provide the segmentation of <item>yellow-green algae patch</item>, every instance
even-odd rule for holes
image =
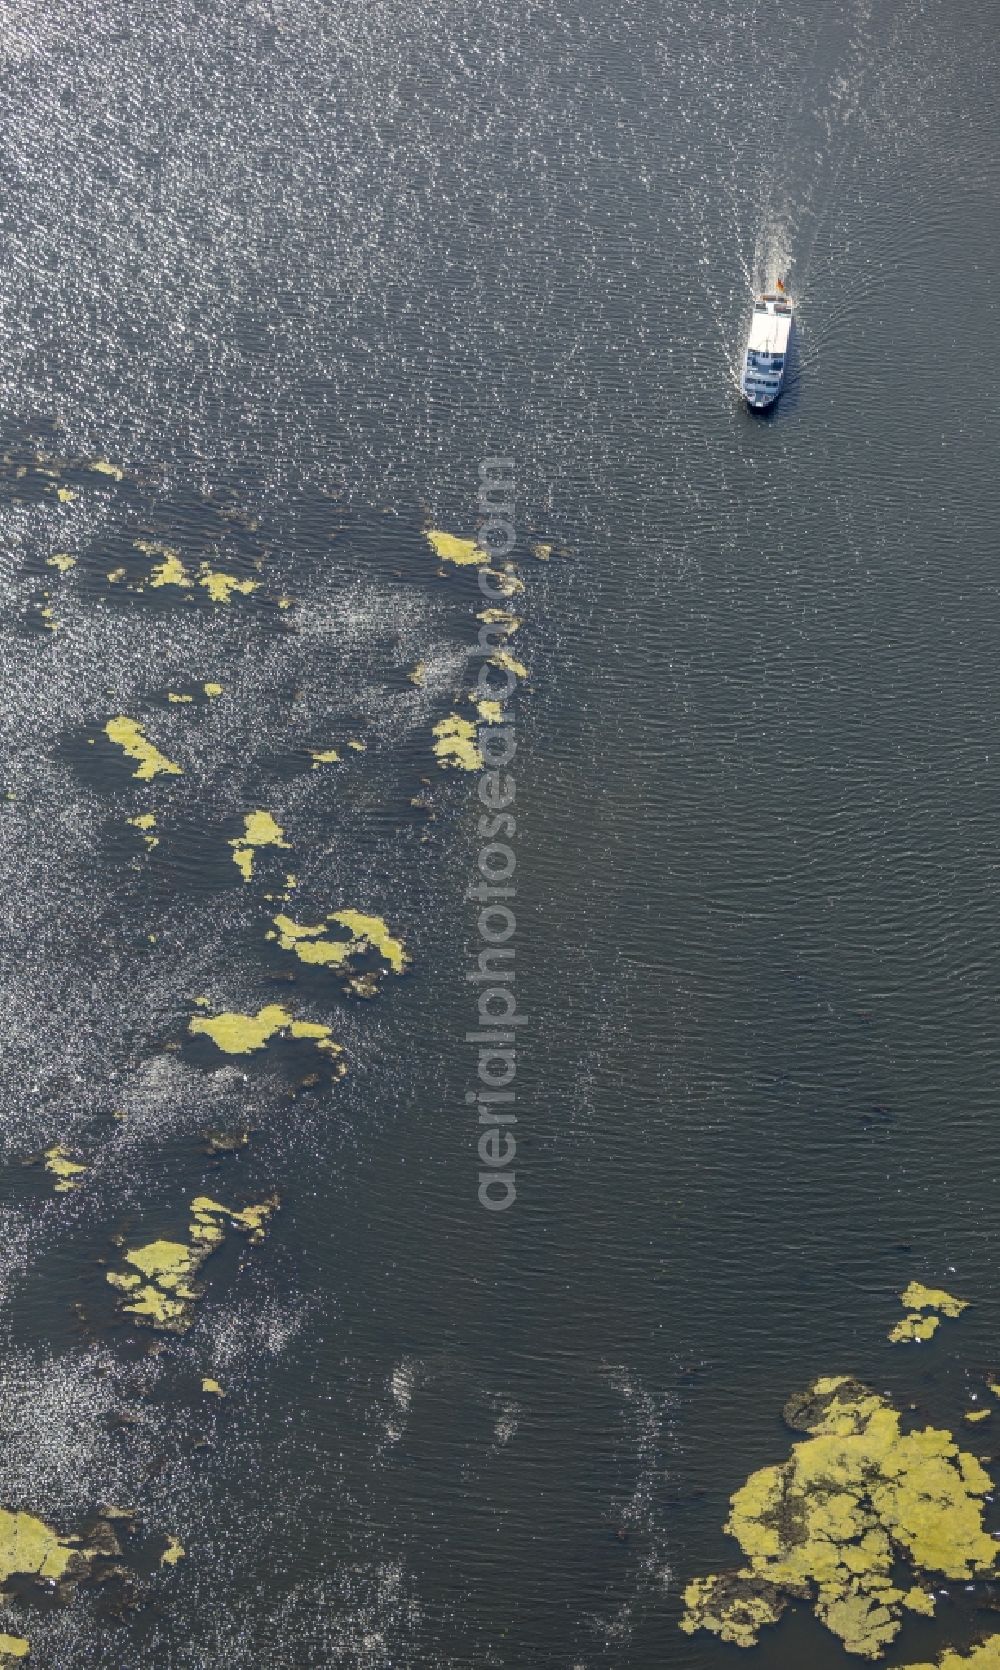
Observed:
[[[193,695],[186,693],[180,693],[172,691],[167,691],[167,701],[174,704],[188,704],[193,703],[194,699]]]
[[[132,775],[140,779],[149,780],[159,774],[178,775],[182,773],[182,767],[171,761],[148,739],[141,725],[125,716],[118,716],[106,722],[105,732],[111,741],[122,748],[126,755],[137,762],[137,768]]]
[[[47,565],[56,569],[60,572],[66,573],[76,566],[77,559],[67,553],[57,552],[52,554],[45,559]]]
[[[222,684],[214,681],[208,681],[203,684],[202,688],[206,696],[210,698],[215,698],[219,696],[223,693],[224,688]]]
[[[141,831],[143,839],[148,849],[154,849],[159,843],[159,838],[152,832],[156,826],[156,813],[148,812],[127,818],[126,822],[131,826]]]
[[[503,670],[509,671],[519,678],[527,678],[528,674],[527,668],[507,651],[500,649],[488,658],[490,663]]]
[[[170,1536],[167,1546],[160,1558],[160,1565],[174,1565],[181,1559],[185,1557],[186,1552],[180,1541],[176,1537]]]
[[[125,1271],[108,1271],[106,1280],[123,1295],[118,1304],[123,1313],[146,1325],[163,1331],[184,1332],[193,1321],[193,1307],[202,1291],[195,1278],[208,1257],[222,1244],[228,1223],[245,1232],[252,1244],[262,1240],[268,1223],[278,1206],[277,1196],[239,1210],[226,1207],[206,1196],[197,1196],[192,1202],[187,1242],[161,1239],[124,1251]]]
[[[221,1052],[232,1055],[252,1053],[263,1048],[274,1038],[283,1035],[296,1039],[313,1039],[319,1048],[336,1056],[342,1055],[342,1047],[333,1040],[330,1028],[324,1024],[296,1020],[290,1010],[279,1004],[265,1006],[254,1015],[225,1011],[210,1017],[198,1015],[191,1018],[188,1029],[191,1035],[207,1035]]]
[[[726,1529],[742,1548],[746,1563],[734,1571],[698,1579],[686,1591],[682,1627],[688,1634],[704,1628],[737,1645],[754,1646],[762,1626],[776,1622],[789,1598],[810,1601],[820,1621],[839,1638],[848,1652],[874,1659],[897,1636],[905,1610],[927,1611],[927,1590],[921,1582],[904,1588],[899,1567],[908,1560],[915,1577],[933,1573],[966,1580],[993,1570],[998,1549],[983,1527],[984,1503],[993,1483],[976,1458],[959,1450],[951,1432],[931,1428],[903,1434],[898,1413],[885,1398],[846,1376],[818,1379],[808,1392],[786,1404],[785,1422],[811,1436],[793,1446],[788,1461],[759,1470],[733,1495]]]
[[[245,815],[243,836],[230,841],[234,860],[246,881],[252,879],[255,849],[266,846],[290,849],[290,844],[284,838],[284,830],[268,811],[258,810]]]
[[[493,578],[497,581],[493,592],[509,597],[523,592],[525,588],[523,580],[518,576],[512,567],[508,566],[501,570],[492,570]]]
[[[266,937],[276,940],[283,950],[292,952],[305,964],[351,972],[351,964],[365,952],[374,951],[395,974],[403,974],[409,965],[410,959],[402,940],[393,935],[383,917],[348,909],[331,913],[316,926],[302,925],[283,913],[273,917],[274,929]],[[348,984],[361,996],[373,996],[377,990],[377,980],[373,975],[352,976]],[[330,926],[343,930],[346,937],[329,937]]]
[[[971,1424],[978,1424],[989,1418],[992,1414],[992,1410],[989,1406],[982,1409],[973,1411],[971,1410],[964,1413],[964,1420]]]
[[[521,619],[508,611],[497,607],[490,607],[478,612],[476,618],[482,623],[501,626],[507,632],[512,635],[518,631],[522,623]]]
[[[317,769],[323,764],[339,762],[341,757],[337,750],[333,748],[323,750],[310,750],[310,754],[313,764],[312,768]]]
[[[214,570],[208,565],[203,563],[199,570],[198,584],[206,589],[212,601],[228,605],[234,595],[249,595],[259,588],[260,582],[231,575],[221,570]]]
[[[27,1512],[13,1512],[0,1507],[0,1593],[12,1577],[25,1576],[57,1581],[71,1575],[81,1567],[82,1558],[76,1538],[62,1538],[48,1523]]]
[[[123,469],[102,458],[95,458],[88,463],[87,467],[90,471],[110,477],[119,482],[125,478]]]
[[[941,1317],[956,1318],[968,1307],[968,1302],[960,1299],[944,1290],[930,1288],[916,1281],[911,1281],[899,1297],[908,1314],[889,1331],[888,1337],[891,1343],[902,1343],[910,1341],[924,1341],[932,1337],[940,1323]]]
[[[932,1663],[927,1661],[902,1667],[902,1670],[1000,1670],[1000,1635],[994,1635],[970,1649],[968,1655],[954,1648],[946,1648],[940,1657]]]
[[[887,1336],[891,1343],[902,1343],[910,1341],[926,1341],[932,1337],[940,1325],[940,1317],[936,1315],[923,1315],[917,1311],[908,1314],[891,1328]]]
[[[161,543],[146,541],[135,541],[135,548],[145,555],[162,559],[152,569],[149,582],[152,587],[157,589],[169,586],[174,586],[184,589],[191,589],[192,581],[177,550]]]
[[[0,1664],[13,1662],[27,1658],[30,1652],[30,1642],[25,1638],[4,1633],[0,1633]]]
[[[482,770],[483,762],[476,736],[476,725],[457,714],[451,714],[433,726],[433,750],[443,768],[451,768],[473,771]]]
[[[968,1307],[969,1302],[956,1297],[945,1290],[931,1288],[912,1280],[900,1296],[902,1304],[909,1310],[932,1309],[949,1318],[956,1318]]]
[[[201,1381],[201,1389],[204,1393],[221,1397],[226,1395],[224,1390],[218,1381],[212,1377],[208,1376],[204,1376]]]
[[[56,1144],[44,1151],[43,1159],[46,1171],[55,1178],[55,1193],[71,1192],[80,1186],[80,1181],[89,1169],[86,1165],[73,1160],[63,1145]]]
[[[488,554],[475,539],[460,538],[440,529],[426,529],[425,536],[438,559],[459,566],[485,565],[488,561]]]

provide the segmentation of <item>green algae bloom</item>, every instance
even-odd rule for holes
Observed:
[[[476,738],[476,725],[455,713],[433,725],[433,750],[443,768],[451,768],[473,771],[482,770],[483,762]]]
[[[244,821],[244,834],[229,843],[233,850],[234,861],[247,882],[252,879],[255,849],[266,846],[273,846],[290,850],[290,845],[284,838],[284,830],[268,811],[257,810],[246,815]]]
[[[909,1310],[933,1309],[950,1318],[956,1318],[968,1307],[969,1302],[956,1297],[944,1290],[930,1288],[912,1280],[900,1296],[903,1306]]]
[[[687,1589],[682,1627],[688,1634],[702,1628],[742,1647],[755,1645],[762,1625],[776,1623],[788,1599],[809,1599],[818,1617],[851,1654],[876,1658],[901,1630],[904,1611],[928,1612],[934,1601],[923,1581],[904,1588],[900,1568],[907,1560],[917,1578],[935,1575],[967,1580],[993,1570],[998,1548],[983,1527],[984,1505],[993,1483],[976,1458],[959,1450],[951,1432],[930,1428],[902,1433],[899,1415],[887,1399],[845,1376],[817,1380],[807,1393],[786,1405],[786,1423],[811,1435],[793,1447],[788,1461],[756,1471],[732,1498],[727,1530],[741,1547],[746,1563],[735,1571],[696,1580]]]
[[[214,681],[204,682],[202,687],[206,696],[210,698],[215,698],[219,696],[223,693],[224,688],[222,684]]]
[[[908,1314],[889,1331],[888,1337],[891,1343],[903,1343],[909,1341],[924,1341],[931,1338],[939,1326],[941,1317],[956,1318],[968,1307],[968,1303],[943,1290],[930,1288],[912,1280],[899,1297]]]
[[[510,566],[509,566],[500,571],[494,570],[493,575],[496,581],[495,591],[507,597],[511,597],[524,591],[524,583]]]
[[[211,1376],[204,1376],[201,1381],[201,1389],[204,1393],[220,1397],[225,1397],[226,1393],[218,1381]]]
[[[138,762],[136,770],[132,774],[136,779],[149,780],[159,774],[178,775],[182,773],[182,767],[171,761],[157,749],[147,737],[141,725],[125,716],[119,716],[108,721],[104,728],[109,739],[121,748],[128,757]]]
[[[208,1257],[223,1243],[228,1223],[242,1230],[253,1244],[260,1242],[278,1205],[277,1196],[237,1211],[205,1196],[197,1196],[192,1202],[187,1242],[160,1239],[126,1250],[122,1258],[127,1270],[107,1272],[106,1280],[124,1296],[118,1302],[122,1313],[161,1331],[182,1332],[192,1325],[194,1304],[203,1293],[195,1278]]]
[[[185,1556],[186,1552],[180,1541],[171,1535],[168,1539],[167,1546],[160,1558],[160,1565],[175,1565]]]
[[[313,764],[312,768],[317,769],[324,764],[339,762],[341,757],[335,747],[324,750],[309,750]]]
[[[120,483],[124,478],[124,470],[102,458],[95,458],[87,463],[87,468],[94,473],[107,476]]]
[[[67,553],[55,552],[45,559],[47,565],[56,569],[60,572],[66,573],[76,566],[77,559]]]
[[[303,925],[283,913],[274,916],[274,930],[266,937],[276,940],[282,949],[294,953],[304,964],[347,971],[351,976],[348,982],[350,989],[363,996],[375,995],[378,983],[374,976],[355,976],[350,965],[365,952],[374,951],[395,974],[400,975],[408,968],[410,959],[402,940],[394,936],[382,917],[349,909],[331,913],[319,925]],[[330,937],[327,930],[331,927],[344,930],[346,937]]]
[[[271,1004],[264,1007],[254,1015],[224,1011],[212,1017],[195,1016],[190,1019],[188,1029],[191,1035],[207,1035],[221,1052],[232,1055],[252,1053],[263,1048],[276,1036],[286,1035],[294,1039],[313,1039],[319,1048],[335,1056],[342,1054],[342,1047],[333,1041],[330,1028],[324,1024],[296,1020],[290,1010],[279,1004]]]
[[[505,650],[498,650],[488,658],[491,664],[503,670],[509,671],[519,678],[526,679],[528,675],[528,669]]]
[[[81,1178],[90,1170],[86,1165],[72,1160],[66,1149],[58,1143],[45,1150],[43,1157],[46,1171],[55,1178],[55,1193],[71,1192],[79,1187]]]
[[[198,584],[206,589],[212,601],[228,605],[234,595],[249,595],[259,588],[260,582],[248,579],[242,579],[219,570],[214,570],[207,564],[203,563],[199,570]]]
[[[156,814],[150,812],[127,818],[126,823],[142,832],[142,837],[148,849],[154,849],[159,843],[159,838],[151,832],[156,828]]]
[[[0,1633],[0,1664],[10,1663],[28,1658],[30,1651],[30,1642],[25,1638],[4,1633]]]
[[[491,607],[478,612],[476,617],[481,623],[502,626],[507,633],[513,635],[518,631],[522,623],[520,618],[507,611],[497,607]]]
[[[926,1661],[905,1666],[901,1670],[1000,1670],[1000,1635],[995,1635],[972,1647],[968,1655],[947,1647],[940,1657],[932,1663]]]
[[[439,529],[427,529],[425,536],[439,560],[458,566],[474,566],[485,565],[488,561],[488,554],[475,539],[463,539]]]
[[[31,1576],[59,1581],[80,1565],[81,1559],[76,1539],[63,1538],[50,1526],[30,1513],[14,1512],[0,1508],[0,1594],[11,1578],[17,1576]]]
[[[173,548],[156,542],[136,541],[135,548],[145,555],[162,559],[152,570],[149,583],[152,588],[159,589],[168,586],[174,586],[184,589],[191,589],[192,582],[179,553]]]

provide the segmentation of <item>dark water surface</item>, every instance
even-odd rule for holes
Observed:
[[[44,1667],[438,1666],[837,1669],[850,1661],[807,1613],[792,1615],[751,1655],[677,1631],[685,1582],[733,1561],[725,1503],[750,1470],[784,1456],[783,1399],[820,1373],[856,1372],[950,1427],[1000,1356],[997,1225],[1000,902],[995,674],[1000,628],[997,546],[998,17],[986,0],[550,6],[259,3],[112,7],[74,2],[4,15],[0,98],[2,745],[3,1183],[0,1501],[75,1526],[100,1502],[128,1505],[187,1549],[179,1565],[143,1576],[143,1603],[117,1622],[85,1591],[68,1610],[6,1615]],[[492,1216],[476,1203],[473,1019],[475,782],[438,772],[430,730],[469,685],[476,591],[466,575],[438,579],[421,527],[474,532],[478,464],[495,452],[515,459],[527,687],[518,696],[520,1143],[516,1207]],[[278,1189],[283,1207],[263,1248],[220,1255],[192,1332],[157,1355],[116,1321],[103,1273],[115,1236],[178,1235],[200,1190],[238,1204]],[[282,983],[288,960],[263,936],[288,871],[303,921],[344,905],[384,913],[413,951],[414,971],[369,1004],[344,999],[322,973]],[[223,1009],[292,1001],[345,1043],[348,1077],[302,1089],[316,1052],[301,1043],[226,1062],[184,1032],[198,996]],[[798,374],[772,417],[750,419],[733,388],[753,288],[784,270],[800,309]],[[260,584],[229,604],[107,580],[140,538]],[[975,1307],[919,1350],[885,1343],[911,1276],[953,1287]],[[988,1621],[955,1584],[935,1623],[909,1622],[890,1664],[924,1659]],[[136,784],[101,729],[118,712],[140,719],[184,775]],[[252,808],[270,808],[292,842],[243,883],[226,846]],[[61,1140],[89,1162],[84,1188],[63,1197],[21,1159]],[[244,1153],[210,1161],[199,1133],[244,1121],[255,1129]],[[156,808],[160,846],[149,851],[125,818]],[[122,483],[70,464],[96,455],[124,466]],[[540,564],[527,547],[541,536],[572,553]],[[308,751],[334,745],[346,758],[315,771]]]

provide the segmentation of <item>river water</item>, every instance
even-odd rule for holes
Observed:
[[[679,0],[562,4],[240,0],[228,8],[49,0],[33,12],[6,6],[0,35],[2,472],[0,515],[4,1068],[0,1501],[74,1528],[99,1504],[126,1505],[186,1550],[172,1568],[147,1553],[139,1604],[117,1620],[85,1589],[68,1608],[7,1613],[41,1666],[285,1667],[725,1670],[737,1650],[677,1630],[685,1582],[735,1561],[723,1528],[730,1491],[788,1448],[781,1403],[819,1373],[856,1373],[950,1427],[1000,1356],[996,1225],[998,1032],[997,482],[998,53],[995,10],[982,0]],[[466,573],[439,578],[422,528],[475,532],[480,462],[513,459],[526,680],[517,697],[519,1108],[516,1205],[483,1211],[468,1087],[474,1082],[476,779],[438,770],[430,730],[467,686],[477,592]],[[264,1246],[220,1255],[191,1331],[156,1354],[115,1316],[104,1275],[117,1236],[178,1235],[199,1191],[239,1205],[277,1190],[282,1206]],[[383,913],[412,951],[413,969],[366,1004],[289,962],[264,935],[289,872],[305,919],[345,906]],[[347,1076],[306,1087],[317,1052],[304,1043],[225,1061],[186,1033],[199,998],[216,1010],[292,1001],[344,1043]],[[781,272],[798,303],[799,359],[780,406],[763,420],[741,410],[734,384],[754,288]],[[131,586],[137,539],[258,583],[216,607],[204,591]],[[890,1348],[900,1289],[913,1277],[950,1286],[975,1304],[927,1347]],[[746,1662],[780,1670],[850,1662],[805,1611],[791,1615]],[[117,713],[139,719],[184,774],[138,784],[102,731]],[[913,1621],[889,1662],[923,1659],[985,1622],[956,1585],[936,1622]],[[279,819],[291,849],[261,851],[249,886],[227,847],[256,807]],[[22,1161],[57,1141],[91,1168],[73,1193]],[[251,1126],[240,1153],[210,1160],[202,1132]],[[154,809],[158,847],[125,821]],[[122,481],[71,462],[97,457],[123,467]]]

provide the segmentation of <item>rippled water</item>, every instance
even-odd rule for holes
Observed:
[[[951,1426],[997,1351],[997,875],[994,663],[1000,611],[996,565],[996,17],[983,0],[559,6],[274,3],[230,7],[57,5],[3,13],[0,514],[4,1075],[0,1500],[75,1525],[98,1503],[123,1502],[188,1551],[120,1622],[93,1596],[21,1621],[40,1666],[675,1666],[720,1670],[736,1651],[677,1631],[684,1582],[730,1561],[725,1502],[750,1469],[786,1454],[782,1401],[818,1373],[855,1371]],[[467,1089],[476,803],[469,783],[437,772],[429,731],[467,681],[474,587],[437,577],[420,528],[473,532],[479,460],[492,452],[515,458],[530,688],[519,702],[521,1125],[517,1208],[495,1218],[479,1209]],[[243,885],[227,846],[255,806],[278,814],[294,851],[259,856],[265,891],[294,867],[305,908],[384,911],[414,951],[414,973],[363,1005],[304,973],[293,998],[345,1042],[348,1077],[303,1090],[307,1046],[219,1067],[183,1030],[197,996],[226,1008],[288,1000],[261,890]],[[154,1356],[115,1322],[103,1274],[117,1233],[177,1233],[199,1189],[241,1202],[278,1188],[283,1206],[264,1248],[222,1254],[191,1334]],[[774,415],[751,420],[733,390],[753,289],[782,269],[799,304],[800,363]],[[226,607],[108,582],[142,538],[260,582]],[[884,1343],[911,1275],[952,1285],[976,1307],[919,1353]],[[137,786],[100,732],[116,712],[141,717],[184,775]],[[747,1663],[835,1670],[845,1657],[807,1615],[790,1617]],[[959,1592],[936,1624],[911,1623],[895,1663],[926,1657],[985,1621]],[[85,1188],[63,1197],[21,1160],[60,1139],[92,1164]],[[200,1133],[243,1122],[255,1128],[245,1152],[210,1161]],[[366,751],[314,772],[308,750],[351,738]],[[155,805],[161,845],[149,852],[125,818]],[[573,560],[532,561],[532,537],[565,542]],[[126,468],[122,483],[70,464],[97,455]],[[208,680],[225,693],[184,706],[166,698]]]

